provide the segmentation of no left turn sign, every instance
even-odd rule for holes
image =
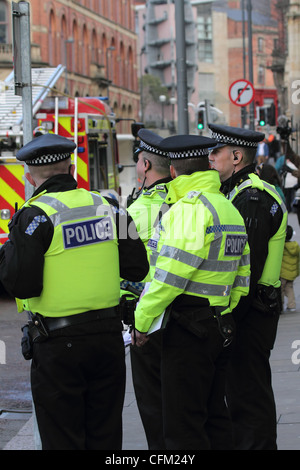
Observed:
[[[254,98],[254,89],[252,83],[245,79],[241,79],[232,83],[229,89],[229,97],[232,103],[238,106],[245,106],[249,104]]]

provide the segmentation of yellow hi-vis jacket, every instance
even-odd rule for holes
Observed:
[[[23,300],[23,309],[49,317],[61,317],[98,309],[116,306],[119,302],[119,265],[118,244],[115,223],[111,209],[107,201],[98,193],[89,192],[84,189],[77,189],[69,191],[56,193],[42,193],[26,202],[26,206],[34,205],[39,207],[47,214],[54,226],[54,233],[52,241],[45,255],[43,277],[43,289],[40,296]]]
[[[202,297],[208,299],[210,305],[223,307],[222,315],[231,311],[237,304],[242,295],[247,295],[249,290],[250,264],[250,253],[244,221],[236,208],[219,192],[220,184],[219,174],[214,170],[179,176],[168,185],[169,191],[166,203],[175,203],[163,217],[157,231],[160,235],[148,240],[153,252],[153,260],[157,251],[154,277],[147,292],[142,296],[135,313],[135,328],[142,332],[147,332],[153,320],[165,310],[179,294],[183,294]]]
[[[229,198],[232,202],[236,198],[239,193],[247,188],[251,187],[256,188],[262,191],[265,190],[274,198],[277,204],[281,207],[283,214],[282,222],[278,230],[268,243],[268,254],[261,277],[257,284],[267,285],[266,286],[270,285],[276,288],[280,287],[281,283],[280,278],[280,273],[284,247],[286,234],[287,218],[288,214],[284,203],[274,186],[262,180],[256,175],[254,173],[249,175],[249,179],[246,180],[238,186],[237,186],[229,193]]]
[[[146,248],[149,262],[150,260],[150,252],[148,246],[148,241],[154,233],[156,227],[161,217],[160,215],[160,211],[165,212],[170,208],[165,202],[167,195],[167,189],[166,184],[158,184],[150,189],[145,189],[135,202],[129,206],[128,211],[136,225],[137,231]],[[149,272],[144,281],[145,282],[150,280]]]

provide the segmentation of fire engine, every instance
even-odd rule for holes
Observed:
[[[99,97],[70,98],[64,95],[57,97],[46,97],[35,116],[37,125],[34,130],[34,137],[46,132],[61,135],[74,141],[77,145],[72,158],[75,165],[75,177],[78,183],[78,187],[97,190],[106,190],[115,194],[119,194],[119,163],[118,148],[115,127],[115,122],[109,106]],[[9,135],[0,142],[0,245],[7,240],[8,224],[15,210],[21,207],[25,199],[24,166],[16,160],[15,154],[22,138],[14,138]]]

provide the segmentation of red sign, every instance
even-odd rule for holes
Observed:
[[[238,106],[246,106],[251,103],[254,98],[254,89],[252,83],[245,79],[241,79],[232,83],[229,89],[229,97],[232,103]]]

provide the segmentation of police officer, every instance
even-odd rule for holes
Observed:
[[[141,239],[146,247],[153,234],[155,228],[163,214],[169,209],[169,205],[165,202],[167,195],[167,183],[171,180],[168,153],[161,150],[158,144],[164,139],[146,128],[138,131],[139,140],[139,146],[135,152],[137,177],[143,182],[143,190],[137,199],[129,206],[128,210],[134,221]],[[152,335],[151,339],[142,349],[133,344],[130,349],[133,382],[137,403],[145,432],[149,449],[164,449],[161,394],[160,364],[161,336],[159,331]],[[149,272],[143,284],[151,279]],[[150,258],[150,247],[148,247],[148,258]],[[123,280],[122,284],[126,289],[126,284]]]
[[[152,338],[147,333],[154,319],[166,310],[166,315],[171,311],[169,322],[163,331],[162,350],[162,392],[164,437],[166,449],[232,449],[230,423],[224,399],[225,391],[225,373],[234,327],[230,312],[242,296],[248,293],[249,265],[249,252],[245,227],[242,217],[230,202],[219,192],[220,180],[217,172],[208,170],[208,150],[215,142],[210,139],[194,135],[170,136],[161,142],[160,147],[169,153],[171,161],[170,169],[173,180],[168,186],[167,202],[173,204],[163,217],[151,242],[152,249],[157,251],[154,277],[147,292],[142,296],[135,313],[135,340],[137,345],[141,347]]]
[[[133,238],[118,237],[119,227],[129,224],[133,232],[132,220],[115,205],[111,205],[100,193],[77,188],[70,156],[76,146],[70,140],[51,134],[37,137],[18,151],[17,158],[27,163],[29,171],[25,176],[36,189],[33,195],[14,216],[10,224],[9,240],[2,248],[0,257],[0,278],[9,293],[18,298],[19,311],[26,310],[30,318],[27,329],[33,347],[31,373],[32,393],[43,450],[120,449],[122,440],[122,413],[125,385],[125,368],[122,329],[118,308],[119,298],[119,275],[135,281],[143,279],[148,271],[146,251],[136,232]]]
[[[264,134],[249,130],[211,124],[212,138],[218,142],[210,154],[211,165],[219,172],[222,183],[222,190],[243,216],[246,225],[251,254],[251,274],[249,295],[243,298],[234,311],[234,316],[237,326],[237,339],[230,365],[228,382],[227,399],[233,422],[236,449],[276,449],[276,412],[271,380],[269,358],[276,336],[278,319],[281,307],[280,294],[280,270],[284,244],[287,219],[286,207],[273,186],[261,180],[255,173],[255,156],[257,145],[264,138]]]

